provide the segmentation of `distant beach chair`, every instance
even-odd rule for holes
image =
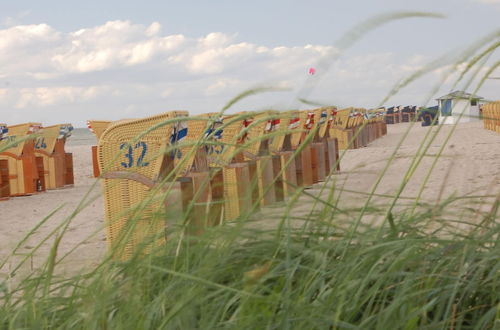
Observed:
[[[351,112],[348,125],[348,128],[352,130],[353,134],[353,140],[351,144],[351,149],[355,149],[367,146],[367,136],[366,136],[368,132],[366,126],[363,126],[364,120],[364,113],[367,111],[363,108],[356,108]]]
[[[482,105],[482,113],[484,128],[490,130],[500,133],[500,101],[492,102]]]
[[[338,143],[336,137],[330,135],[330,127],[333,122],[333,118],[336,113],[336,107],[325,107],[313,110],[315,123],[319,127],[313,140],[313,146],[316,150],[319,161],[321,165],[318,170],[318,180],[322,181],[329,175],[340,168],[338,162],[339,155],[338,150]]]
[[[251,175],[249,162],[246,162],[242,153],[241,146],[244,140],[243,132],[244,126],[244,115],[240,114],[236,115],[224,115],[222,116],[218,113],[210,113],[202,115],[211,121],[206,133],[207,137],[211,144],[207,144],[207,152],[210,169],[213,173],[211,182],[212,194],[212,198],[211,217],[222,220],[231,221],[236,219],[251,209],[252,203]]]
[[[250,176],[253,187],[256,182],[256,189],[254,189],[253,198],[254,202],[258,201],[261,207],[275,203],[277,199],[277,194],[276,190],[282,188],[275,181],[274,161],[270,146],[272,138],[271,133],[273,132],[275,121],[278,117],[278,111],[261,111],[259,112],[247,113],[250,117],[246,118],[244,123],[246,132],[242,137],[242,151],[245,161],[249,162],[250,170]]]
[[[291,129],[290,138],[290,147],[295,153],[297,149],[302,148],[302,149],[295,157],[295,162],[297,177],[297,185],[303,187],[310,187],[315,183],[314,180],[311,153],[312,153],[311,144],[304,144],[309,132],[308,126],[312,125],[311,118],[313,118],[313,114],[309,114],[309,111],[290,111],[291,117],[289,128]]]
[[[394,115],[394,111],[395,107],[388,107],[384,117],[385,119],[386,124],[394,124],[395,122]]]
[[[174,124],[173,130],[169,141],[170,145],[173,149],[169,153],[173,160],[173,168],[164,167],[163,171],[168,177],[168,173],[173,173],[173,177],[169,180],[174,180],[180,184],[181,201],[179,203],[181,214],[186,216],[187,220],[187,224],[186,228],[190,234],[199,234],[203,232],[207,226],[215,225],[220,223],[220,219],[214,216],[210,209],[213,205],[212,198],[211,176],[207,156],[207,138],[206,133],[210,123],[205,116],[194,116],[192,117],[186,117],[186,121],[180,121]]]
[[[3,137],[0,143],[0,160],[6,160],[8,165],[10,196],[19,196],[32,194],[38,191],[43,191],[43,178],[39,177],[43,174],[43,161],[40,157],[37,161],[34,150],[34,139],[35,135],[39,130],[41,126],[39,123],[26,123],[8,127],[8,135]]]
[[[341,151],[349,148],[353,138],[353,131],[348,126],[350,119],[350,114],[355,108],[350,107],[345,109],[337,110],[329,129],[330,131],[330,136],[335,137],[338,142],[338,147]]]
[[[44,177],[43,179],[46,189],[55,189],[74,184],[74,180],[72,154],[65,152],[65,143],[73,130],[73,126],[70,124],[60,124],[52,126],[43,127],[35,141],[35,155],[43,157]]]
[[[297,186],[297,178],[296,161],[293,157],[294,153],[290,140],[292,130],[299,127],[298,111],[292,111],[290,112],[277,112],[270,121],[272,138],[268,142],[269,150],[273,156],[273,170],[276,181],[275,191],[277,201],[283,201],[288,198],[291,197]]]
[[[309,134],[313,135],[311,144],[311,163],[313,178],[313,182],[316,183],[324,181],[326,177],[326,147],[323,139],[320,135],[320,131],[325,121],[326,117],[322,118],[323,113],[323,109],[315,109],[313,110],[309,110],[309,114],[308,114],[311,119],[310,125],[308,125]]]
[[[160,185],[172,167],[174,161],[167,152],[175,125],[174,121],[189,114],[185,111],[173,111],[141,119],[119,121],[111,124],[99,138],[98,149],[98,164],[102,179],[105,209],[106,235],[109,248],[116,253],[115,257],[122,259],[127,259],[137,251],[138,247],[142,247],[144,253],[149,253],[155,248],[163,245],[165,241],[166,219],[166,211],[165,202],[170,203],[169,197],[175,194],[174,185]]]
[[[95,135],[97,140],[97,144],[101,136],[109,125],[113,122],[112,121],[92,120],[87,120],[87,126],[90,131]],[[92,154],[93,172],[94,177],[99,177],[100,174],[99,171],[97,152],[97,145],[91,147]]]

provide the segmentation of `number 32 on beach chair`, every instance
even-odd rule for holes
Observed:
[[[129,120],[112,123],[101,136],[98,147],[98,161],[102,179],[105,209],[106,231],[108,245],[116,258],[127,259],[139,251],[148,254],[165,243],[167,220],[180,216],[188,216],[189,230],[198,232],[200,216],[207,207],[207,200],[209,196],[208,171],[200,174],[195,171],[203,167],[196,162],[196,154],[200,148],[192,151],[193,145],[188,144],[196,134],[194,127],[190,135],[188,131],[180,132],[184,128],[189,128],[189,119],[186,127],[182,127],[181,123],[187,119],[187,111],[173,111],[143,119]],[[172,215],[173,210],[179,210],[178,214]]]

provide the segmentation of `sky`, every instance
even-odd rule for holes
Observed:
[[[84,127],[87,119],[113,120],[144,117],[171,110],[187,110],[192,114],[219,111],[234,97],[249,89],[264,87],[272,90],[245,98],[227,111],[271,109],[305,109],[320,105],[352,106],[370,108],[395,105],[436,105],[435,98],[457,89],[465,89],[491,100],[500,99],[500,79],[486,79],[478,90],[478,82],[500,59],[500,48],[493,52],[470,71],[478,77],[469,74],[455,84],[472,57],[500,40],[500,0],[374,0],[326,1],[322,0],[184,1],[109,1],[0,0],[0,122],[12,124],[30,121],[49,125],[69,121],[76,127]],[[443,15],[439,17],[412,17],[389,21],[389,15],[400,12],[423,12]],[[390,93],[397,84],[423,70],[427,72],[399,89],[395,96]],[[383,15],[382,24],[366,26]],[[489,77],[500,77],[499,67]],[[311,67],[316,69],[314,76],[308,73]]]

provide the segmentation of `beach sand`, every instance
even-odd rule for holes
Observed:
[[[53,235],[30,257],[30,252],[57,228],[77,209],[81,209],[70,223],[59,245],[58,258],[70,253],[62,262],[64,271],[73,272],[99,263],[106,254],[106,245],[103,227],[103,206],[100,186],[92,176],[90,145],[67,146],[67,152],[73,152],[75,180],[74,187],[50,191],[30,196],[12,198],[0,203],[0,262],[10,255],[15,247],[21,242],[15,253],[0,270],[0,275],[5,276],[14,270],[18,261],[26,257],[29,261],[17,272],[27,272],[34,268],[42,266],[50,252],[54,239]],[[405,200],[410,205],[421,190],[421,201],[433,205],[453,195],[470,197],[450,204],[449,208],[469,208],[476,212],[487,212],[500,190],[500,134],[483,129],[481,121],[458,125],[446,144],[433,170],[429,170],[454,126],[442,126],[439,133],[430,145],[426,154],[401,192],[402,198],[394,212],[402,208]],[[422,127],[417,122],[403,141],[403,137],[409,130],[411,123],[388,125],[388,135],[373,142],[367,147],[354,150],[347,150],[341,162],[341,172],[333,176],[325,183],[318,184],[305,191],[309,194],[327,196],[322,187],[336,186],[337,207],[345,209],[355,209],[363,206],[382,172],[386,170],[374,192],[381,195],[396,195],[425,136],[430,132],[436,132],[438,128]],[[294,207],[293,215],[298,217],[310,214],[315,201],[310,196],[302,195]],[[262,219],[278,219],[282,213],[283,203],[262,209],[258,217]],[[374,196],[369,204],[384,209],[394,199],[386,196]],[[55,211],[54,215],[45,223],[41,225],[27,241],[20,241],[48,215]],[[393,152],[395,157],[389,166],[385,168]],[[422,183],[430,172],[427,183]],[[344,222],[350,217],[345,216]]]

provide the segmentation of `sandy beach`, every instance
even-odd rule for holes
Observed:
[[[21,242],[15,254],[0,271],[3,276],[12,271],[17,261],[23,258],[55,230],[63,230],[58,226],[77,209],[82,209],[71,221],[59,246],[58,258],[70,253],[63,261],[64,268],[71,272],[98,263],[106,253],[106,245],[103,227],[103,208],[99,184],[91,177],[92,171],[90,145],[68,146],[67,151],[73,153],[74,161],[75,186],[34,195],[14,198],[0,203],[2,218],[0,225],[0,260],[4,260],[17,245]],[[450,136],[453,126],[443,126],[402,191],[400,196],[413,198],[421,194],[422,203],[435,204],[451,196],[484,196],[453,203],[451,207],[471,207],[477,211],[486,211],[500,191],[500,135],[484,129],[481,122],[459,124]],[[322,185],[329,187],[335,185],[343,190],[339,195],[338,207],[357,207],[365,204],[368,195],[385,169],[384,173],[374,192],[382,196],[373,198],[370,205],[386,205],[392,199],[381,195],[394,195],[399,189],[425,136],[439,128],[421,127],[419,122],[415,124],[403,140],[410,127],[409,122],[388,126],[388,134],[364,148],[346,151],[341,163],[341,172],[331,177],[328,182],[319,184],[306,191],[311,194],[322,194]],[[50,250],[55,237],[50,237],[30,259],[26,267],[35,268],[42,265]],[[313,203],[312,198],[304,195],[296,205],[297,215],[310,213]],[[266,219],[280,215],[280,205],[260,210]],[[21,240],[52,212],[56,212],[50,219],[39,227],[26,242]],[[425,183],[429,171],[441,149],[442,153]],[[386,169],[387,162],[394,152],[395,157]],[[442,149],[449,135],[449,140]]]

